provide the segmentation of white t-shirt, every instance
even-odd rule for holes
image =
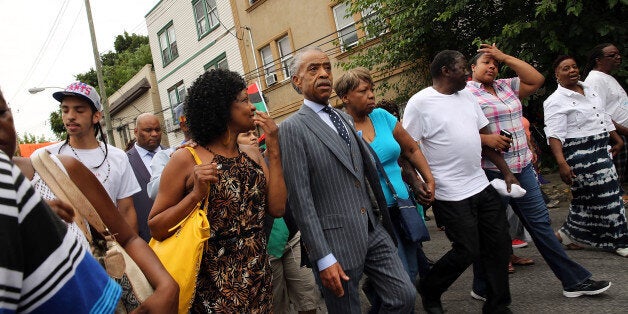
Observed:
[[[614,77],[600,71],[592,70],[584,81],[587,84],[599,93],[605,100],[606,106],[605,105],[606,110],[611,116],[612,120],[625,127],[628,127],[628,97],[626,92],[617,81]]]
[[[116,204],[118,200],[131,196],[136,193],[142,190],[134,174],[127,156],[125,152],[118,148],[107,144],[108,148],[108,152],[107,159],[100,167],[96,168],[103,160],[104,156],[104,146],[101,142],[101,148],[87,149],[80,149],[74,148],[74,152],[68,144],[63,145],[64,141],[36,150],[33,154],[37,154],[40,150],[44,149],[53,154],[57,154],[69,156],[76,158],[92,172],[102,184],[112,201]],[[58,149],[62,146],[61,151]]]
[[[441,94],[432,87],[428,87],[411,97],[406,106],[403,118],[403,126],[416,141],[420,141],[423,153],[427,160],[435,180],[436,187],[435,196],[436,200],[451,201],[459,201],[479,193],[490,184],[481,166],[481,154],[482,148],[480,136],[478,131],[489,123],[481,109],[475,96],[466,89],[450,95]]]

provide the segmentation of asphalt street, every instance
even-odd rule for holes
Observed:
[[[607,292],[597,296],[573,298],[567,298],[562,295],[562,289],[561,285],[541,256],[532,242],[528,247],[513,249],[516,255],[527,257],[534,259],[536,265],[528,266],[518,266],[515,273],[510,275],[510,287],[512,298],[511,310],[515,313],[628,313],[628,258],[611,253],[593,250],[567,251],[568,255],[585,267],[592,273],[595,280],[608,280],[612,282],[612,286]],[[447,313],[481,313],[482,302],[475,300],[470,297],[472,274],[470,267],[451,287],[442,297],[443,307]],[[549,210],[553,228],[558,229],[564,221],[568,213],[569,199],[568,189],[560,180],[557,174],[544,176],[551,182],[542,187],[551,197],[561,201],[558,206]],[[424,244],[424,250],[430,259],[437,260],[451,247],[443,231],[438,231],[433,218],[428,224],[432,240]],[[416,313],[424,313],[418,296],[416,304]],[[432,215],[430,210],[427,215]]]

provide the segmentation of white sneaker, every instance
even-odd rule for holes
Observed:
[[[623,257],[628,257],[628,248],[619,248],[621,249],[617,249],[616,252],[619,255]]]
[[[481,301],[486,302],[487,298],[476,293],[472,290],[470,293],[470,294],[473,299]]]

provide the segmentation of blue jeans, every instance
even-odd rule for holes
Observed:
[[[591,273],[586,269],[568,257],[562,245],[557,239],[551,226],[548,210],[542,196],[540,187],[531,164],[529,164],[521,170],[521,173],[514,174],[521,185],[527,192],[522,198],[516,198],[502,197],[505,204],[509,203],[523,224],[530,234],[538,250],[555,275],[561,282],[564,289],[572,288],[585,281],[591,277]],[[476,293],[484,294],[486,286],[483,273],[477,263],[474,263],[474,273],[473,288]],[[503,175],[499,172],[486,170],[486,175],[490,181],[496,178],[503,179]]]

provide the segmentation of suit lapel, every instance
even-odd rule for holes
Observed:
[[[349,148],[339,135],[334,131],[310,108],[304,105],[303,105],[298,113],[304,116],[305,126],[312,131],[311,133],[315,135],[337,158],[350,172],[357,176],[353,164]]]
[[[135,173],[138,178],[138,181],[142,180],[143,181],[148,182],[150,178],[150,174],[146,168],[146,167],[141,158],[138,151],[134,148],[133,148],[128,152],[129,160]]]

